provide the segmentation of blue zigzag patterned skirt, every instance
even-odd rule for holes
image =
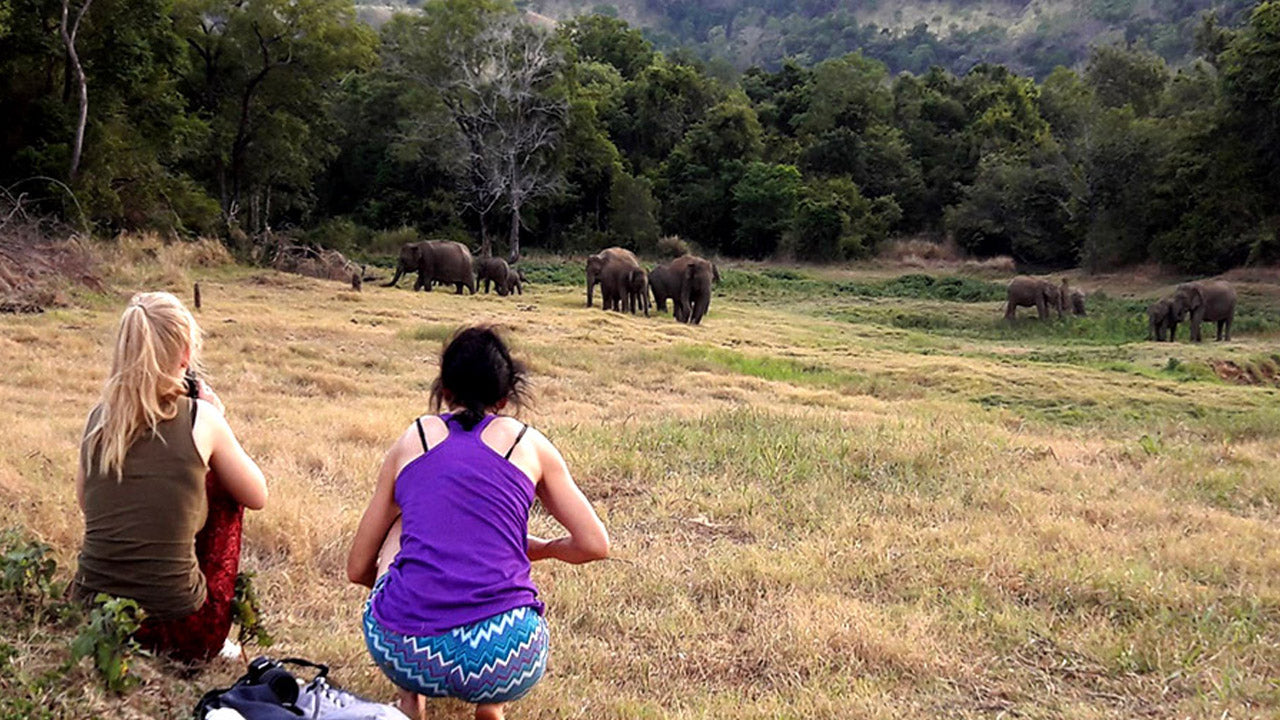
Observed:
[[[366,644],[374,661],[395,685],[431,698],[453,697],[472,703],[504,703],[518,699],[528,693],[544,674],[549,648],[549,634],[544,618],[532,607],[521,607],[436,636],[406,636],[385,628],[373,617],[372,602],[382,585],[383,576],[376,585],[365,607],[363,625]]]

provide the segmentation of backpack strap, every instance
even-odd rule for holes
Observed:
[[[528,428],[527,424],[522,423],[522,427],[512,444],[504,456],[504,459],[509,460],[511,455],[515,448],[527,432]]]

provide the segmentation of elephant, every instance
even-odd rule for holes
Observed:
[[[453,284],[457,294],[461,294],[464,286],[474,295],[477,289],[477,285],[472,256],[468,247],[461,243],[450,241],[427,241],[419,252],[418,283],[429,293],[433,282],[445,285]]]
[[[629,276],[627,286],[627,310],[633,314],[642,309],[645,317],[649,317],[650,303],[648,273],[640,267],[632,270]]]
[[[1085,292],[1079,288],[1075,288],[1070,291],[1068,303],[1072,313],[1077,316],[1086,316],[1085,302],[1086,296]]]
[[[1207,321],[1216,323],[1217,332],[1216,339],[1220,341],[1229,341],[1237,300],[1236,290],[1228,283],[1221,281],[1197,281],[1178,285],[1171,299],[1174,316],[1179,320],[1189,315],[1191,341],[1202,342],[1200,327],[1202,322]]]
[[[1147,309],[1147,313],[1149,320],[1149,340],[1161,342],[1166,341],[1166,330],[1168,342],[1172,342],[1175,340],[1178,318],[1173,312],[1174,306],[1171,298],[1163,298],[1152,303]]]
[[[709,308],[712,286],[718,276],[718,271],[714,264],[703,258],[691,255],[684,255],[672,261],[668,267],[681,278],[679,293],[674,299],[674,316],[680,322],[699,325]]]
[[[521,295],[523,294],[522,287],[525,281],[525,277],[522,271],[518,268],[508,266],[507,275],[498,290],[499,294],[504,296],[512,294],[513,291]]]
[[[1010,281],[1007,291],[1007,303],[1005,319],[1011,321],[1016,318],[1016,308],[1021,307],[1036,307],[1040,320],[1048,320],[1050,308],[1056,310],[1059,319],[1063,318],[1064,306],[1062,292],[1058,285],[1046,279],[1024,276],[1017,276]]]
[[[391,281],[383,285],[383,287],[394,287],[405,274],[418,271],[422,251],[427,243],[423,242],[406,243],[401,247],[395,272]],[[418,290],[421,286],[423,281],[421,276],[415,281],[414,290]]]
[[[631,251],[618,247],[612,247],[590,256],[586,264],[587,298],[587,308],[593,305],[593,291],[596,284],[601,285],[602,300],[604,309],[621,309],[621,303],[626,295],[630,282],[631,271],[640,268],[639,262]]]
[[[680,287],[683,277],[668,265],[656,265],[648,274],[649,287],[652,293],[654,303],[661,312],[667,312],[667,300],[671,299],[674,303],[678,300],[680,293]]]
[[[1068,311],[1072,314],[1078,316],[1085,316],[1085,294],[1083,290],[1070,287],[1068,280],[1063,278],[1060,289],[1064,312]]]
[[[477,284],[483,283],[483,288],[486,295],[490,290],[491,284],[500,296],[506,296],[514,289],[522,294],[521,283],[523,279],[519,274],[518,270],[509,266],[506,260],[500,258],[484,257],[476,260],[475,265]]]

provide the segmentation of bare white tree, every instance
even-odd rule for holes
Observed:
[[[76,48],[76,41],[81,24],[90,8],[93,0],[85,0],[76,13],[74,21],[70,21],[71,9],[71,0],[62,0],[60,28],[60,33],[67,56],[67,61],[74,75],[77,87],[78,115],[68,176],[70,181],[75,181],[81,159],[88,112],[87,79]]]
[[[489,214],[500,208],[510,215],[508,263],[519,261],[523,209],[531,200],[556,192],[562,179],[554,155],[567,121],[567,103],[554,92],[563,63],[561,55],[552,48],[550,33],[525,23],[517,16],[504,16],[491,21],[475,34],[461,32],[451,36],[445,57],[450,69],[437,88],[462,140],[464,152],[460,154],[467,191],[467,205],[480,216],[482,256],[493,254],[488,227]]]

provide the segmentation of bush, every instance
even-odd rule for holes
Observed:
[[[690,253],[689,244],[677,235],[671,235],[660,238],[657,242],[656,250],[661,257],[676,258]]]
[[[403,226],[393,230],[385,230],[374,234],[365,250],[367,255],[380,255],[397,257],[402,246],[406,244],[421,241],[422,237],[418,230],[410,226]]]
[[[336,250],[345,254],[367,246],[371,243],[374,234],[369,229],[359,225],[348,218],[331,218],[305,233],[303,240],[308,244],[330,250]]]
[[[1273,265],[1280,264],[1280,228],[1268,228],[1259,231],[1250,249],[1247,263],[1254,266],[1261,265]]]

